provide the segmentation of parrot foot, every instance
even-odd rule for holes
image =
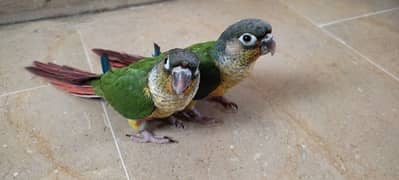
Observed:
[[[138,135],[134,135],[126,134],[126,136],[130,137],[130,138],[133,142],[142,143],[149,143],[164,144],[173,143],[177,143],[177,141],[172,139],[172,138],[165,136],[155,136],[152,132],[145,130]]]
[[[203,116],[199,111],[194,108],[190,108],[192,109],[186,109],[181,112],[182,116],[188,119],[191,119],[202,124],[211,124],[220,123],[223,121],[217,120],[215,118],[207,116]]]
[[[184,125],[183,121],[180,120],[173,116],[170,116],[168,119],[170,123],[176,127],[176,128],[180,128],[184,129]]]
[[[233,102],[228,100],[228,99],[223,96],[213,96],[215,97],[211,97],[207,99],[207,100],[219,103],[220,104],[226,109],[232,110],[233,112],[237,112],[238,110],[238,106],[237,104]]]

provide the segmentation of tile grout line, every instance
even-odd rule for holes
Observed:
[[[128,173],[127,168],[124,161],[116,136],[111,123],[106,107],[104,101],[101,102],[101,103],[103,111],[105,115],[105,118],[109,126],[114,142],[119,158],[121,161],[122,166],[126,176],[127,180],[130,180],[130,177]],[[75,30],[78,32],[79,36],[83,49],[88,65],[91,72],[93,72],[93,69],[87,49],[86,45],[83,40],[81,32],[79,30]]]
[[[291,9],[297,14],[308,21],[309,22],[313,25],[319,28],[322,32],[326,34],[331,38],[343,45],[354,53],[358,55],[362,58],[368,62],[376,68],[392,78],[398,82],[399,82],[399,77],[397,77],[393,74],[388,71],[378,64],[376,63],[365,55],[360,52],[356,49],[349,45],[343,40],[335,35],[324,28],[318,26],[314,21],[298,12],[296,9],[288,5],[286,6]],[[395,9],[399,9],[399,7],[398,7]],[[392,9],[393,11],[395,8]]]
[[[382,10],[377,11],[364,14],[351,17],[335,20],[325,23],[324,23],[317,25],[317,26],[321,28],[332,25],[348,21],[350,21],[358,19],[372,16],[389,12],[394,11],[399,9],[399,7],[396,7],[394,8]]]
[[[399,82],[399,78],[395,76],[395,75],[391,73],[380,65],[376,63],[365,55],[360,52],[356,49],[349,45],[343,40],[338,37],[331,32],[328,31],[322,28],[323,32],[324,32],[329,36],[335,40],[339,42],[346,47],[351,50],[356,54],[358,55],[374,66],[381,71],[385,73],[392,78],[398,82]]]
[[[91,72],[94,72],[94,70],[90,61],[90,59],[87,49],[86,45],[83,40],[81,32],[78,30],[76,30],[79,35],[79,38],[83,48],[84,54],[86,58],[87,63]]]
[[[5,93],[0,95],[0,98],[8,96],[13,95],[20,93],[26,92],[42,88],[47,87],[49,87],[49,84],[45,85],[42,85],[30,88],[22,89],[11,92]]]
[[[101,103],[103,110],[105,114],[105,119],[106,119],[110,129],[112,137],[113,137],[118,154],[121,161],[122,166],[124,170],[127,180],[130,180],[130,177],[128,173],[127,168],[123,159],[122,154],[120,150],[119,144],[117,143],[117,139],[111,123],[104,101],[101,102]]]

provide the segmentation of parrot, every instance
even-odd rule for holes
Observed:
[[[256,61],[260,56],[268,54],[274,55],[276,48],[276,43],[272,31],[272,25],[260,19],[252,18],[243,19],[229,26],[224,30],[216,41],[209,41],[195,44],[187,47],[186,49],[191,51],[197,55],[200,61],[199,70],[200,68],[201,79],[198,90],[191,104],[183,111],[184,115],[199,120],[213,119],[208,117],[202,116],[200,112],[195,109],[194,105],[197,100],[205,99],[211,101],[218,102],[226,108],[234,111],[238,111],[238,105],[224,97],[225,93],[240,82],[247,78],[250,74]],[[99,55],[103,54],[107,54],[113,57],[112,66],[118,68],[118,65],[129,64],[137,62],[137,55],[133,55],[104,49],[93,49],[94,53]],[[154,52],[160,51],[160,47],[156,44]]]
[[[170,117],[173,113],[183,110],[193,99],[198,89],[200,80],[199,65],[199,59],[195,54],[188,50],[175,48],[163,53],[155,57],[143,57],[135,56],[135,58],[142,58],[135,63],[116,69],[109,69],[111,59],[105,54],[101,56],[101,62],[104,73],[100,75],[80,70],[72,67],[59,65],[52,63],[44,63],[34,60],[33,65],[25,68],[34,74],[42,77],[46,79],[53,85],[76,96],[87,98],[103,98],[119,113],[124,117],[128,119],[128,124],[139,132],[134,135],[127,135],[132,141],[142,143],[146,142],[151,143],[168,143],[177,142],[170,137],[164,136],[157,136],[146,127],[147,121],[157,119],[171,118],[171,121],[177,123],[174,117]]]

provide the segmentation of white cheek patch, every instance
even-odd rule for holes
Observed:
[[[229,55],[232,55],[237,53],[241,50],[241,46],[239,42],[237,40],[233,41],[235,40],[231,41],[228,41],[226,44],[225,53]]]
[[[194,74],[196,76],[198,76],[200,72],[199,72],[198,68],[197,68]]]

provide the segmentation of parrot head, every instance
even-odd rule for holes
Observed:
[[[166,57],[164,57],[163,62],[164,63],[163,68],[167,75],[171,77],[171,85],[173,90],[177,95],[181,94],[191,85],[193,81],[196,81],[199,77],[199,60],[195,54],[188,50],[176,48],[169,51]]]
[[[217,42],[217,50],[219,54],[225,57],[231,57],[229,58],[224,58],[224,60],[236,60],[238,56],[240,60],[244,60],[250,63],[256,60],[259,56],[264,55],[270,53],[272,56],[275,52],[276,44],[273,38],[272,31],[272,26],[268,23],[262,20],[258,19],[243,19],[231,25],[222,33]]]

